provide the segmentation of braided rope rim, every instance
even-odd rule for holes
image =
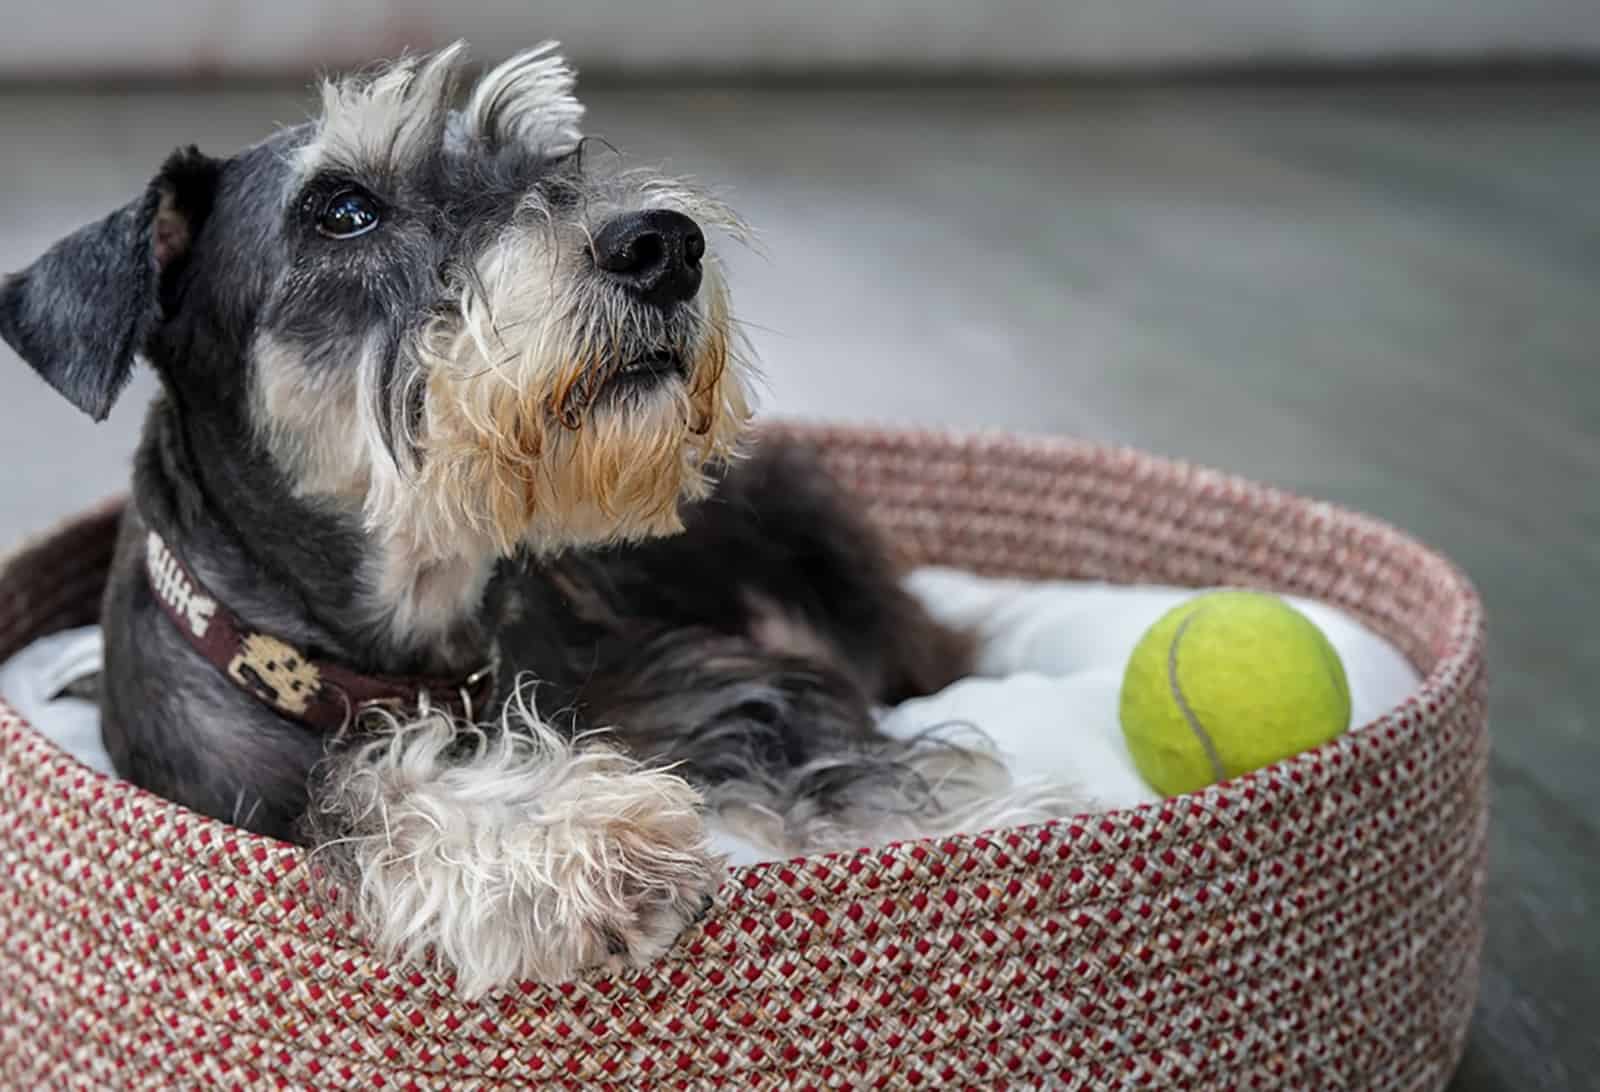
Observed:
[[[0,1074],[19,1087],[93,1086],[560,1087],[1054,1087],[1443,1088],[1459,1054],[1476,991],[1487,818],[1482,609],[1456,567],[1380,522],[1211,471],[1118,448],[1051,439],[789,424],[776,429],[815,446],[835,475],[860,493],[906,562],[945,562],[997,574],[1264,586],[1330,600],[1353,611],[1426,668],[1420,691],[1367,729],[1220,787],[1146,807],[973,836],[913,842],[735,870],[712,913],[657,964],[633,975],[589,976],[554,989],[528,985],[467,1005],[433,972],[381,966],[324,904],[301,851],[203,817],[80,766],[0,703],[0,1058]],[[120,508],[114,500],[23,546],[0,566],[0,657],[44,632],[93,620]]]

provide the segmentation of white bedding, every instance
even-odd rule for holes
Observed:
[[[1165,611],[1195,593],[1192,589],[995,580],[951,570],[928,568],[910,574],[907,585],[939,619],[976,629],[980,636],[979,673],[938,693],[882,711],[881,726],[887,734],[906,739],[936,725],[961,722],[982,731],[1014,771],[1074,788],[1080,797],[1108,809],[1159,799],[1137,773],[1123,743],[1118,720],[1118,696],[1123,670],[1140,635]],[[33,644],[0,667],[0,694],[46,735],[91,768],[113,773],[100,737],[97,710],[88,701],[55,697],[68,682],[99,669],[101,645],[97,626],[58,633]],[[1343,612],[1319,603],[1291,598],[1326,634],[1343,659],[1350,685],[1354,725],[1364,725],[1398,705],[1420,683],[1417,673],[1397,650]],[[735,865],[762,860],[766,853],[723,832],[714,839]]]

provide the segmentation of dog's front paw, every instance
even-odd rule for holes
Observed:
[[[549,952],[549,962],[577,966],[645,966],[665,953],[684,930],[708,914],[727,868],[708,848],[697,814],[692,830],[677,822],[655,823],[655,816],[609,824],[595,833],[595,840],[581,858],[589,875],[572,878],[571,892],[587,889],[598,892],[598,896],[568,899],[572,929],[551,931],[551,945],[571,944],[571,953]]]
[[[682,930],[706,912],[726,870],[707,845],[699,795],[686,781],[666,771],[647,769],[608,747],[575,748],[537,724],[483,739],[464,753],[455,730],[438,718],[407,726],[331,760],[317,784],[313,815],[317,838],[342,878],[364,932],[387,957],[410,961],[429,957],[455,976],[459,993],[471,998],[522,979],[559,983],[590,967],[644,965],[667,951]]]
[[[635,770],[586,775],[586,784],[542,817],[550,822],[528,854],[532,868],[525,876],[524,896],[506,915],[530,915],[533,928],[518,976],[556,982],[590,966],[642,966],[664,954],[683,930],[706,913],[725,873],[724,864],[710,852],[699,812],[700,798],[682,779],[655,771]],[[599,768],[612,764],[604,752],[586,755]],[[472,957],[464,951],[456,961],[458,976]]]

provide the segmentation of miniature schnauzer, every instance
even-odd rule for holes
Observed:
[[[901,588],[885,547],[801,451],[772,438],[748,443],[751,376],[707,230],[740,237],[742,226],[721,203],[686,182],[617,168],[581,137],[571,69],[546,46],[494,68],[462,94],[463,50],[457,46],[323,85],[321,115],[225,159],[180,149],[135,201],[65,239],[0,288],[0,334],[60,393],[96,420],[106,417],[139,356],[163,381],[146,422],[104,606],[103,732],[119,773],[149,790],[253,831],[314,846],[369,937],[387,956],[437,959],[470,996],[524,977],[555,982],[591,966],[637,964],[659,955],[710,903],[724,870],[705,837],[708,810],[788,853],[862,844],[864,829],[929,832],[1005,788],[976,752],[888,743],[874,729],[874,707],[937,690],[969,669],[969,639],[939,626]]]

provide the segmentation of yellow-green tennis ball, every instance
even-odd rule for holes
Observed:
[[[1125,739],[1138,770],[1152,787],[1168,796],[1188,792],[1259,768],[1327,742],[1348,729],[1351,709],[1347,678],[1338,654],[1311,620],[1275,596],[1247,591],[1220,591],[1199,595],[1168,612],[1139,640],[1125,674],[1120,699],[1120,716]]]

